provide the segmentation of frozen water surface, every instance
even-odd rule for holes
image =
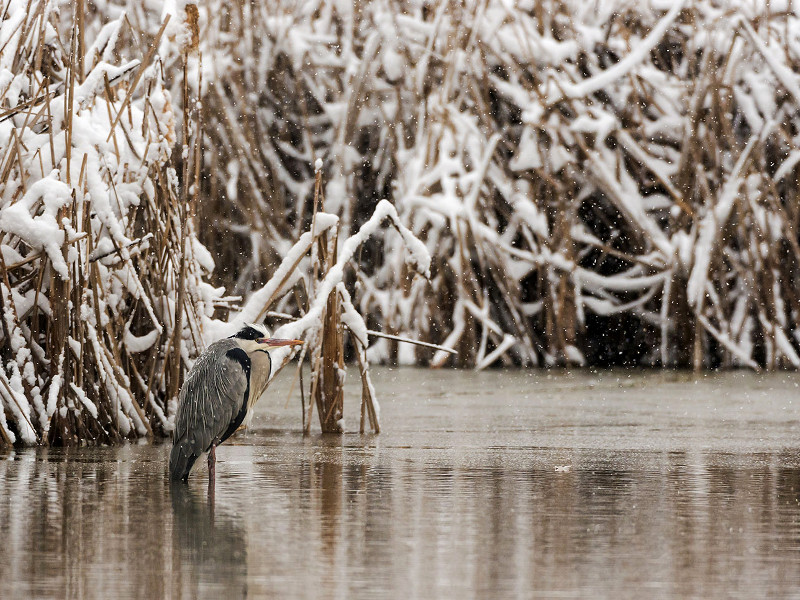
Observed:
[[[297,390],[286,405],[292,377],[284,372],[263,400],[249,431],[219,448],[214,506],[207,501],[205,472],[195,473],[190,484],[171,491],[165,477],[168,445],[129,445],[117,448],[5,450],[0,461],[0,577],[3,597],[284,598],[717,598],[798,597],[800,593],[800,511],[799,374],[732,372],[699,376],[670,372],[469,372],[385,369],[373,373],[382,404],[383,433],[377,436],[347,433],[342,438],[300,435]],[[348,392],[347,427],[357,429],[359,390]]]

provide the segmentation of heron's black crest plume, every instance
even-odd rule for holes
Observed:
[[[245,325],[243,328],[231,337],[234,338],[246,340],[255,340],[268,337],[268,333],[264,327],[259,325]]]

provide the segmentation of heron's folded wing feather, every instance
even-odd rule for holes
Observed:
[[[198,360],[188,375],[180,394],[178,412],[176,420],[175,439],[187,438],[198,455],[202,452],[207,451],[212,443],[220,439],[245,405],[248,386],[247,370],[248,366],[231,356],[239,348],[227,339],[212,345]]]

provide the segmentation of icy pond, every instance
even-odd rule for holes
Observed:
[[[3,598],[52,597],[89,598],[485,598],[711,598],[798,597],[800,588],[800,374],[732,372],[703,375],[652,371],[569,372],[559,371],[464,372],[382,368],[373,374],[382,404],[383,434],[357,435],[357,388],[348,393],[348,432],[342,438],[300,434],[299,401],[288,370],[262,401],[250,430],[219,448],[215,504],[207,502],[205,473],[196,474],[189,485],[171,491],[165,475],[167,444],[133,444],[115,448],[0,450],[0,576]]]

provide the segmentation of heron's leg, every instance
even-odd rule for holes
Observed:
[[[208,466],[209,470],[208,487],[208,499],[209,505],[213,508],[215,501],[215,467],[216,459],[215,455],[216,443],[211,445],[208,455]]]
[[[208,456],[209,481],[210,482],[214,481],[215,475],[215,467],[216,459],[215,454],[216,444],[212,444],[209,451]]]

